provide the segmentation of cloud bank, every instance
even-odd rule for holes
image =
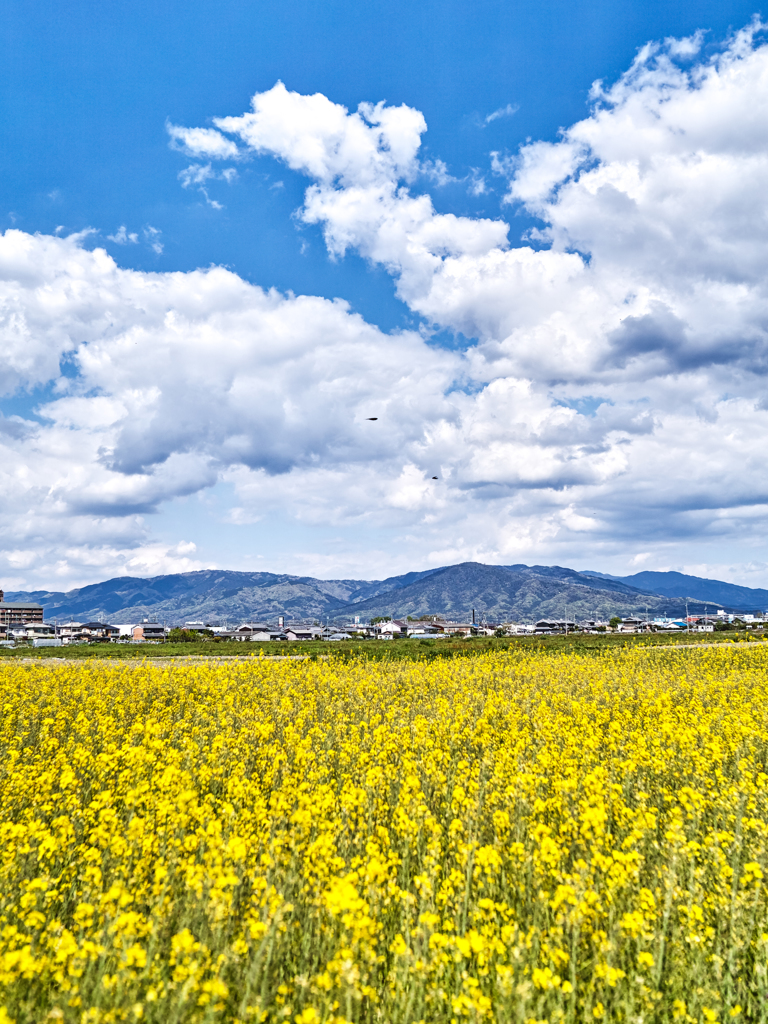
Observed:
[[[352,112],[323,96],[294,94],[282,84],[254,96],[250,112],[214,119],[212,128],[168,126],[172,144],[200,163],[181,173],[182,184],[203,186],[216,162],[269,154],[309,180],[299,217],[321,227],[328,251],[336,260],[353,251],[390,272],[398,295],[423,322],[422,331],[383,333],[340,301],[263,291],[224,269],[151,274],[121,269],[102,249],[86,250],[83,237],[58,238],[7,231],[0,242],[0,300],[5,394],[35,386],[49,389],[36,419],[0,419],[1,483],[6,499],[4,572],[31,579],[58,563],[61,576],[94,564],[112,572],[136,559],[162,568],[196,564],[192,549],[159,551],[151,532],[151,513],[163,504],[226,481],[236,490],[230,521],[247,523],[272,510],[304,523],[390,525],[399,533],[400,566],[474,557],[492,561],[556,560],[583,563],[632,558],[681,564],[673,553],[695,543],[709,564],[759,560],[768,489],[763,439],[766,427],[768,190],[768,52],[754,23],[706,59],[698,57],[701,37],[646,46],[616,84],[594,86],[590,114],[551,142],[532,142],[513,155],[493,155],[493,171],[507,180],[504,210],[521,206],[541,224],[522,245],[511,245],[506,221],[441,214],[422,186],[435,176],[419,159],[424,117],[411,107],[364,103]],[[461,352],[430,343],[432,330],[450,330],[476,341]]]

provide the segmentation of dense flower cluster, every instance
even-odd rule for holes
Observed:
[[[179,666],[5,664],[0,667],[0,979],[3,1022],[296,1022],[488,1022],[768,1020],[768,911],[763,873],[768,871],[768,650],[640,651],[595,658],[506,653],[435,663],[317,662]]]

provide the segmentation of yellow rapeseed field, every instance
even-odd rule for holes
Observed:
[[[3,1022],[296,1022],[572,1022],[768,1021],[768,912],[764,874],[768,872],[768,645],[743,650],[641,651],[595,658],[505,653],[439,662],[244,662],[234,665],[0,664],[0,978]]]

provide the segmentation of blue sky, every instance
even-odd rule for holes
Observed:
[[[527,138],[547,139],[586,114],[589,88],[595,79],[615,80],[645,42],[707,29],[713,42],[748,22],[756,8],[748,3],[455,2],[396,3],[224,2],[41,3],[6,3],[2,113],[5,158],[0,165],[5,225],[32,231],[99,229],[98,239],[123,265],[144,270],[189,270],[216,262],[265,287],[345,299],[384,329],[413,323],[413,315],[394,298],[390,279],[353,254],[342,263],[330,263],[317,230],[297,231],[290,215],[302,202],[305,180],[267,157],[252,162],[235,190],[221,184],[210,193],[226,207],[219,213],[178,188],[179,156],[169,149],[164,123],[200,124],[214,115],[245,109],[253,92],[269,89],[278,79],[299,93],[320,92],[353,110],[362,99],[414,106],[426,117],[425,154],[445,161],[454,177],[488,169],[491,150],[514,152]],[[475,198],[460,184],[439,190],[440,210],[463,215],[500,215],[500,191]],[[162,232],[163,255],[159,258],[147,244],[126,248],[107,240],[123,224],[140,233],[149,225]],[[511,233],[519,237],[531,220],[516,210]],[[485,117],[510,106],[517,110],[482,127]]]
[[[0,410],[5,415],[6,532],[0,539],[0,575],[10,586],[72,586],[120,573],[148,574],[213,565],[368,578],[458,560],[553,562],[618,572],[671,566],[764,586],[768,579],[762,536],[768,489],[752,440],[762,432],[762,292],[748,318],[735,298],[722,299],[718,332],[698,325],[684,302],[703,280],[751,286],[763,239],[743,236],[743,212],[684,205],[679,197],[645,191],[647,222],[671,224],[670,203],[692,222],[711,223],[712,251],[742,246],[734,265],[708,264],[694,282],[677,269],[651,282],[649,274],[668,254],[655,227],[619,253],[616,202],[602,198],[591,235],[566,191],[536,192],[554,158],[564,169],[556,189],[597,167],[617,195],[633,195],[625,169],[662,159],[665,143],[647,136],[628,157],[615,140],[643,135],[636,97],[674,93],[682,122],[697,125],[697,146],[719,160],[748,159],[693,107],[697,69],[715,68],[713,90],[729,89],[733,124],[763,152],[750,122],[748,74],[760,81],[761,31],[739,50],[733,38],[757,12],[743,3],[244,3],[28,3],[5,4],[0,228],[11,229],[3,262],[8,335]],[[444,213],[458,218],[435,258],[455,255],[454,312],[441,315],[454,299],[424,291],[406,253],[374,239],[362,213],[351,227],[332,203],[353,195],[362,163],[319,180],[294,142],[227,133],[238,155],[227,162],[169,135],[169,126],[215,130],[214,118],[242,118],[255,94],[272,97],[285,124],[303,115],[298,98],[319,94],[353,114],[362,101],[421,112],[426,123],[417,156],[391,172],[398,188],[430,199],[432,231]],[[238,281],[289,296],[344,300],[348,306],[279,307],[280,326],[220,326],[221,303],[253,305],[231,278],[212,286],[207,312],[189,312],[199,285],[194,270],[223,267]],[[180,330],[162,366],[151,355],[170,342],[158,333],[132,342],[138,291],[159,279],[168,294],[156,301],[206,336],[222,331],[211,349],[189,348]],[[491,263],[468,264],[483,252],[526,251],[563,256],[542,270],[552,294],[536,301],[517,277],[486,295]],[[607,103],[614,125],[593,119],[574,143],[566,133],[596,110],[589,91],[596,79],[619,89]],[[301,373],[287,367],[259,377],[272,358],[269,330],[289,348],[303,338]],[[208,406],[201,361],[221,369],[220,354],[236,334],[243,361],[232,360]],[[350,421],[365,423],[365,406],[382,411],[376,439],[338,424],[346,393]],[[102,301],[106,278],[88,256],[102,248],[115,263],[115,292]],[[77,309],[42,302],[41,295],[60,286],[65,297],[80,289]],[[571,296],[574,266],[605,275]],[[641,46],[654,39],[660,45],[639,71],[626,76]],[[570,354],[599,335],[610,348],[569,362]],[[726,479],[736,451],[748,461],[747,481]],[[300,431],[286,408],[305,405],[316,418]],[[713,354],[729,344],[749,353],[748,364]],[[258,422],[246,419],[268,391],[271,404]],[[223,404],[240,389],[251,396],[225,415]],[[349,329],[351,349],[321,349]],[[143,376],[132,377],[131,344],[141,353]],[[565,354],[545,364],[535,354],[561,345]],[[307,187],[319,189],[322,211],[310,211]],[[27,264],[40,269],[33,295],[26,284]],[[744,68],[745,84],[734,84],[728,59]],[[584,295],[605,295],[587,319]],[[509,307],[490,324],[485,311],[506,301]],[[407,386],[391,367],[410,365]],[[405,203],[390,196],[397,225]],[[693,151],[674,157],[690,172]],[[686,78],[670,82],[667,60]],[[408,417],[424,402],[423,423]],[[75,262],[75,284],[61,284]],[[474,230],[486,240],[464,244]]]

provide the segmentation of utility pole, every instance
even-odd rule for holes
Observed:
[[[688,608],[688,603],[687,599],[685,603],[686,611],[686,632],[690,634],[690,626]]]

